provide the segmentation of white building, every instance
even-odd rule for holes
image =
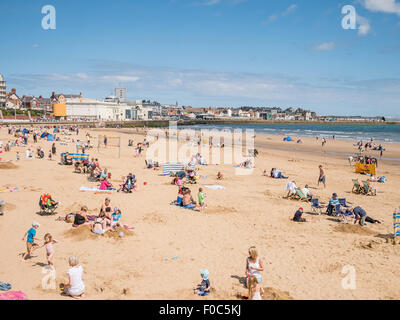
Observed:
[[[91,120],[114,121],[118,121],[125,120],[125,110],[129,107],[125,104],[121,104],[114,102],[109,102],[91,99],[78,99],[66,99],[66,116],[68,120]]]
[[[3,76],[0,73],[0,107],[5,107],[6,103],[6,83]]]
[[[115,96],[118,98],[120,103],[125,103],[126,101],[127,93],[127,89],[125,88],[116,88],[115,91]]]

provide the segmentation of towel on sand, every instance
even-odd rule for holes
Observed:
[[[27,295],[24,293],[20,291],[11,291],[4,293],[0,294],[0,300],[28,300]]]
[[[80,191],[85,191],[100,192],[109,192],[114,190],[101,190],[97,188],[89,187],[82,187],[81,186]]]
[[[224,186],[216,185],[205,185],[206,188],[215,190],[226,189]]]

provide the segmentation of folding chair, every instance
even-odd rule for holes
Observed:
[[[347,203],[346,198],[340,198],[338,199],[341,206],[347,208],[351,207],[347,205]],[[349,204],[351,204],[350,201]]]
[[[52,206],[48,206],[48,205],[43,203],[42,196],[41,196],[39,201],[40,211],[41,209],[40,214],[47,215],[53,215],[58,206],[58,202],[56,203]]]
[[[312,199],[311,200],[311,208],[312,212],[319,214],[322,214],[322,209],[326,207],[320,205],[319,200],[320,199],[314,198]]]
[[[363,188],[360,184],[358,180],[359,179],[354,179],[352,180],[353,182],[353,187],[352,192],[358,194],[360,194],[364,192]]]
[[[297,200],[307,202],[311,201],[310,200],[309,198],[305,196],[301,190],[302,189],[297,188],[296,191],[296,196],[295,196]]]
[[[367,181],[362,181],[363,185],[363,192],[364,190],[363,194],[367,195],[376,196],[376,189],[373,189],[369,184]]]

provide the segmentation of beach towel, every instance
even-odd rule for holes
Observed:
[[[0,294],[0,300],[29,300],[26,294],[20,291],[11,291],[4,293]]]
[[[20,190],[16,187],[12,188],[8,188],[8,186],[6,189],[2,189],[1,188],[0,193],[11,192],[17,191]]]
[[[11,288],[11,284],[2,282],[0,280],[0,290],[3,291],[9,291]]]
[[[223,186],[217,185],[206,185],[205,187],[209,189],[216,190],[227,189]]]
[[[114,191],[116,190],[101,190],[97,188],[91,187],[84,187],[84,186],[80,188],[80,191],[84,191],[99,192],[107,192],[105,193],[109,192]]]

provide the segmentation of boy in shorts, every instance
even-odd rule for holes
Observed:
[[[37,222],[33,222],[32,224],[32,228],[31,228],[25,233],[23,238],[21,239],[24,241],[26,237],[26,240],[27,252],[23,255],[22,260],[24,260],[29,257],[31,256],[32,251],[36,249],[38,246],[38,244],[35,244],[34,241],[38,239],[34,237],[36,236],[36,231],[39,227],[41,225]]]

